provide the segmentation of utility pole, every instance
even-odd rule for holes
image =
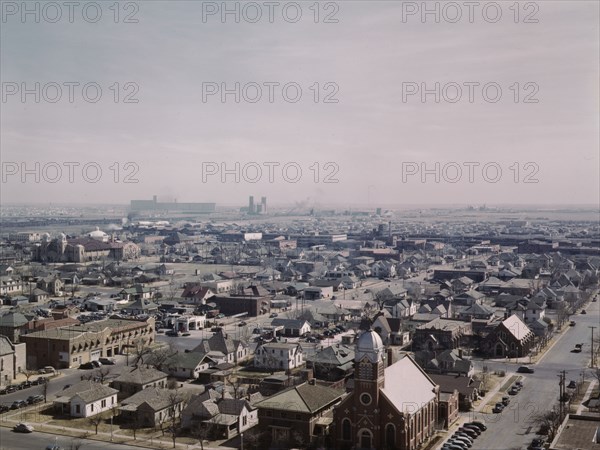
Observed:
[[[559,415],[560,420],[561,424],[564,416],[564,405],[563,401],[564,397],[564,386],[565,382],[566,372],[567,371],[563,370],[558,375],[560,379],[559,384],[559,405],[560,409]]]
[[[594,368],[595,366],[594,344],[594,329],[598,328],[594,326],[589,326],[588,329],[589,327],[592,331],[591,336],[591,368]]]

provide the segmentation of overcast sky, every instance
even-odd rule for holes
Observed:
[[[76,9],[70,24],[68,7],[60,2],[63,18],[52,24],[56,10],[40,11],[40,22],[3,7],[1,42],[2,112],[1,116],[2,202],[125,203],[158,195],[159,199],[244,204],[248,195],[267,196],[271,204],[304,201],[316,204],[433,204],[448,203],[599,204],[599,3],[595,1],[542,1],[522,7],[516,24],[512,2],[500,2],[503,17],[492,23],[497,10],[477,8],[470,24],[466,5],[457,23],[448,23],[457,12],[440,2],[440,24],[428,15],[424,24],[418,13],[411,15],[409,2],[340,2],[321,6],[316,24],[313,2],[300,2],[302,19],[292,24],[296,10],[289,6],[284,19],[280,2],[270,23],[268,6],[259,1],[263,16],[257,23],[249,23],[257,11],[247,8],[237,24],[231,14],[223,24],[219,14],[203,16],[203,3],[188,1],[145,1],[121,10],[116,24],[110,2],[101,2],[102,18],[90,24],[97,11]],[[224,84],[233,90],[236,82],[246,87],[238,104],[231,93],[223,104],[220,94],[203,96],[203,90]],[[102,87],[102,96],[95,104],[83,99],[82,85],[92,82]],[[423,102],[419,93],[408,95],[408,89],[434,86],[440,82],[440,103],[430,93]],[[225,165],[234,171],[238,161],[240,180],[208,173]],[[302,89],[302,98],[293,104],[295,90],[291,87],[285,100],[280,86],[293,82]],[[30,94],[22,100],[21,87],[34,88],[40,82],[40,103]],[[39,162],[39,183],[32,174],[21,180],[22,162],[35,171]],[[250,82],[262,85],[262,98],[254,104],[243,98],[257,95]],[[439,162],[439,183],[432,172],[421,180],[422,163],[434,171]],[[67,82],[75,82],[73,103],[69,103]],[[52,104],[56,91],[54,83],[62,84],[62,97]],[[462,86],[463,96],[454,103],[456,91],[454,82]],[[466,83],[476,83],[471,104]],[[266,83],[276,83],[271,104]],[[67,163],[77,163],[70,183]],[[204,2],[205,13],[222,4]],[[502,89],[501,99],[493,103],[496,85]],[[267,164],[275,162],[271,182]],[[484,99],[481,85],[491,83]],[[127,94],[138,103],[124,103]],[[89,163],[87,174],[87,182],[81,168]],[[127,15],[138,23],[123,23]],[[55,166],[63,166],[63,174],[56,174]],[[327,15],[338,23],[324,23]],[[120,96],[115,104],[116,82]],[[89,87],[88,100],[96,93]],[[103,169],[97,178],[94,167]]]

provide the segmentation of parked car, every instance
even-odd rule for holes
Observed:
[[[576,382],[573,380],[571,380],[569,384],[568,383],[567,388],[571,389],[575,389],[577,386]]]
[[[239,328],[240,327],[245,326],[248,324],[244,321],[242,321],[238,323]]]
[[[26,401],[30,405],[42,402],[44,401],[44,396],[42,395],[32,395],[34,396],[29,396]]]
[[[586,310],[584,308],[581,312],[581,314],[587,314]]]
[[[112,359],[106,358],[99,358],[99,360],[98,361],[104,365],[114,365],[115,363],[116,362]]]
[[[580,347],[576,347],[570,351],[573,353],[581,353],[582,349]]]
[[[514,386],[513,387],[512,386],[508,392],[509,395],[517,395],[519,391],[519,389]]]
[[[56,444],[48,444],[45,450],[64,450],[63,448]]]
[[[269,317],[272,318],[278,317],[278,314],[276,313],[271,313]]]
[[[17,385],[10,385],[6,387],[6,393],[10,393],[15,392],[19,389]]]
[[[574,326],[576,325],[576,322],[574,321],[570,321],[569,326],[573,327]]]
[[[79,369],[89,370],[92,369],[97,368],[91,363],[93,362],[86,362],[88,363],[81,364],[79,367]]]
[[[473,430],[477,433],[478,436],[484,431],[480,429],[480,428],[474,425],[467,423],[466,423],[461,427]]]
[[[496,404],[493,409],[493,413],[501,413],[503,411],[504,407],[505,406],[501,403],[496,403]]]
[[[20,423],[16,425],[15,425],[13,429],[15,432],[30,433],[34,431],[34,429],[31,425],[24,423]]]
[[[467,425],[472,425],[477,427],[482,431],[488,430],[487,429],[487,428],[483,422],[477,421],[473,421],[466,424]]]
[[[517,381],[516,383],[515,381],[515,386],[519,387],[521,390],[524,386],[524,385],[522,381]]]
[[[13,410],[19,409],[24,407],[28,405],[27,404],[25,401],[21,400],[16,400],[11,404],[10,409]]]
[[[526,366],[520,366],[517,370],[518,373],[534,373],[535,371],[534,369]]]
[[[8,393],[7,392],[6,388],[2,388],[4,389],[0,389],[0,395],[4,395]]]
[[[8,411],[11,409],[8,406],[4,405],[0,405],[0,413],[3,413]]]
[[[502,399],[502,403],[504,406],[508,406],[510,402],[510,397],[508,396],[503,396]]]
[[[182,336],[189,336],[192,334],[188,332],[184,332],[183,331]]]
[[[479,431],[475,431],[469,428],[461,426],[458,430],[460,432],[465,434],[471,438],[474,439],[478,437],[480,433]]]
[[[528,447],[529,450],[541,450],[545,447],[543,447],[544,443],[544,439],[540,438],[534,438]]]

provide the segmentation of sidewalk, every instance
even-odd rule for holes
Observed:
[[[187,444],[176,441],[176,447],[173,447],[173,442],[168,434],[158,439],[141,436],[142,432],[138,433],[137,440],[130,435],[122,434],[116,425],[113,433],[100,431],[96,434],[92,431],[87,430],[83,431],[81,429],[43,423],[28,422],[34,427],[35,431],[58,435],[64,439],[85,439],[106,442],[111,442],[116,445],[126,445],[154,449],[164,449],[175,448],[181,450],[193,450],[202,448],[199,441],[193,444]],[[13,413],[5,413],[0,416],[0,427],[11,429],[17,424],[21,422],[19,417],[23,411],[16,411]],[[226,448],[218,440],[213,443],[218,445],[218,447],[211,447],[204,445],[204,450],[217,450]]]
[[[589,399],[594,389],[596,384],[596,380],[592,380],[582,399],[582,400],[577,409],[576,414],[581,414],[586,406],[583,405],[583,402],[587,399]]]

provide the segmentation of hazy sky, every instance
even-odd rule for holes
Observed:
[[[314,2],[298,2],[303,17],[293,23],[298,10],[289,2],[276,2],[271,24],[268,5],[260,1],[242,11],[243,3],[226,2],[229,9],[240,8],[240,22],[231,14],[221,19],[222,2],[150,1],[123,3],[116,23],[113,2],[100,1],[102,16],[95,24],[96,9],[76,7],[70,24],[68,6],[57,2],[63,16],[53,24],[57,11],[41,3],[39,24],[33,15],[21,16],[21,2],[2,2],[1,44],[2,112],[1,116],[2,202],[127,202],[156,195],[163,199],[245,204],[248,195],[267,196],[272,204],[307,200],[316,204],[497,203],[599,203],[599,3],[595,1],[555,1],[523,2],[516,22],[513,1],[499,1],[502,17],[493,24],[497,9],[487,1],[475,8],[471,24],[465,3],[427,2],[440,8],[440,20],[414,12],[423,2],[342,1],[321,4],[316,24]],[[240,82],[240,103],[233,96],[209,95],[207,89],[234,88]],[[233,171],[224,180],[206,170],[221,170],[223,164]],[[433,92],[423,98],[414,89],[434,89],[440,83],[438,103]],[[85,100],[81,86],[96,82],[103,92],[96,104],[94,84],[88,86]],[[38,104],[33,93],[21,96],[23,88],[36,91],[35,82],[40,83]],[[41,178],[32,173],[21,179],[23,163]],[[433,172],[421,180],[422,163]],[[457,4],[463,17],[452,24]],[[252,104],[257,84],[263,96]],[[299,101],[293,102],[297,86],[303,90]],[[239,162],[239,183],[234,179],[235,163]],[[59,84],[63,95],[52,104]],[[252,24],[258,5],[262,18]],[[69,82],[73,84],[73,103],[69,101]],[[439,163],[439,182],[435,182],[435,163]],[[466,83],[473,83],[473,103]],[[462,88],[462,97],[456,101],[457,85]],[[138,103],[124,103],[127,94]],[[269,84],[273,90],[273,103],[269,102]],[[127,15],[138,23],[123,23]],[[494,103],[498,86],[502,96]]]

